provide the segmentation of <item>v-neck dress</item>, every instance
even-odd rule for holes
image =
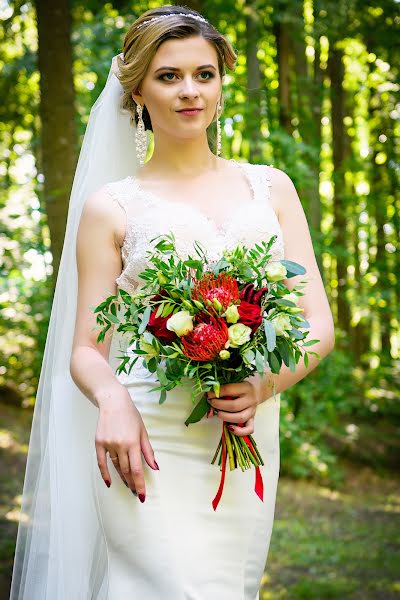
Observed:
[[[264,482],[264,502],[254,492],[254,469],[227,471],[223,496],[215,512],[211,503],[217,491],[221,475],[219,467],[210,463],[221,434],[221,420],[216,416],[187,427],[183,424],[194,405],[185,386],[168,391],[165,404],[159,405],[159,392],[148,393],[157,383],[156,377],[145,369],[139,360],[129,374],[115,375],[128,391],[143,418],[160,470],[154,472],[143,460],[146,486],[146,501],[142,504],[123,483],[108,456],[112,485],[107,489],[101,477],[94,451],[92,477],[96,507],[107,552],[107,570],[101,596],[103,600],[256,600],[267,557],[273,524],[276,492],[279,473],[279,418],[280,396],[268,398],[257,407],[254,435],[265,463],[261,470]],[[162,233],[174,232],[178,253],[184,258],[193,253],[193,240],[201,241],[210,260],[217,260],[223,250],[232,248],[240,242],[250,246],[276,235],[277,239],[272,247],[274,261],[284,259],[284,243],[279,221],[271,203],[270,166],[231,161],[242,173],[251,189],[251,201],[236,207],[221,226],[193,205],[166,201],[144,189],[136,177],[130,177],[106,185],[112,201],[117,202],[126,212],[126,233],[122,248],[123,270],[115,283],[132,294],[142,283],[138,274],[148,266],[146,255],[151,240]],[[115,371],[124,342],[122,335],[114,332],[110,352],[110,364]]]

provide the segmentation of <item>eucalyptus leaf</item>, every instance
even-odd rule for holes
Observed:
[[[274,327],[272,323],[268,319],[264,319],[263,321],[265,334],[266,336],[267,344],[267,348],[269,352],[271,352],[275,349],[276,345],[276,332]]]
[[[143,314],[143,316],[140,324],[138,329],[138,333],[140,334],[144,333],[145,330],[148,324],[150,316],[152,311],[152,307],[151,306],[147,306]]]
[[[260,375],[261,373],[261,376],[264,372],[265,368],[265,364],[263,355],[258,351],[260,350],[256,350],[255,359],[256,368]]]
[[[301,265],[295,262],[284,259],[283,258],[280,262],[286,268],[287,272],[287,278],[290,278],[298,275],[302,275],[306,273],[306,269]]]
[[[160,365],[157,365],[156,372],[159,382],[160,380],[161,385],[165,386],[168,385],[169,381],[164,371]]]

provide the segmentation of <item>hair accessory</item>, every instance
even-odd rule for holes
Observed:
[[[197,20],[201,22],[208,23],[208,21],[204,18],[198,15],[189,13],[170,13],[168,14],[160,15],[149,19],[141,23],[137,26],[137,29],[149,24],[149,23],[163,19],[164,19],[175,16],[179,16],[192,18]]]

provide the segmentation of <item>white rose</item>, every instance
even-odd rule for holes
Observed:
[[[166,325],[167,329],[174,332],[179,336],[183,336],[190,332],[193,328],[193,323],[194,315],[189,315],[191,314],[187,311],[182,310],[174,314],[167,320]]]
[[[265,271],[266,277],[267,275],[268,280],[274,282],[279,281],[285,278],[287,274],[287,271],[284,265],[283,265],[278,261],[273,262],[266,267]]]
[[[291,325],[289,316],[285,314],[281,313],[277,315],[271,320],[272,325],[273,325],[277,336],[281,336],[284,335],[285,330],[289,330],[292,329],[292,325]]]
[[[223,316],[225,316],[227,322],[230,323],[237,323],[240,317],[237,306],[235,305],[230,305],[226,310]]]
[[[250,340],[250,336],[252,331],[251,328],[241,323],[237,323],[232,325],[228,328],[228,340],[225,345],[225,348],[232,347],[237,347],[242,345]]]

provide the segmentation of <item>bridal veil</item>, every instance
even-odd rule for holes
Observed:
[[[115,73],[117,60],[114,56],[105,86],[91,110],[72,186],[64,243],[51,314],[33,417],[16,545],[10,600],[101,600],[106,597],[107,581],[106,550],[97,516],[91,482],[91,457],[94,449],[98,410],[80,391],[71,378],[69,367],[75,323],[77,296],[77,271],[75,250],[77,231],[83,206],[88,196],[104,184],[135,174],[138,166],[135,144],[135,125],[131,126],[129,113],[121,108],[122,87]]]

